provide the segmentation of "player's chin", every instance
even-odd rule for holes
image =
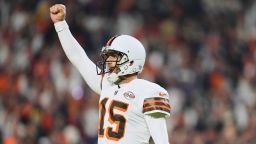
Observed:
[[[115,67],[111,67],[108,69],[108,73],[114,73],[115,71]]]

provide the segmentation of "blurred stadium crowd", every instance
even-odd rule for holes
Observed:
[[[109,37],[118,34],[130,34],[141,40],[146,47],[147,55],[147,62],[141,77],[158,83],[169,90],[171,96],[172,116],[167,121],[171,144],[256,144],[256,2],[252,0],[107,0],[70,0],[62,1],[40,0],[0,0],[0,7],[0,139],[0,143],[8,144],[94,144],[97,140],[98,98],[87,86],[76,69],[72,66],[64,54],[49,16],[49,7],[55,3],[60,2],[67,5],[67,20],[71,30],[75,37],[88,53],[91,60],[96,61],[101,48]]]

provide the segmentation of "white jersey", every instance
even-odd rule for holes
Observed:
[[[71,62],[79,71],[87,83],[93,91],[100,95],[99,108],[98,142],[100,144],[148,144],[151,136],[156,144],[168,144],[168,137],[165,119],[163,118],[170,115],[170,111],[169,96],[166,90],[156,84],[146,81],[147,80],[136,79],[126,84],[122,84],[119,86],[110,84],[104,76],[102,80],[102,77],[96,73],[96,66],[88,57],[82,48],[74,38],[69,30],[66,21],[62,21],[54,24],[62,46],[65,53]]]
[[[151,115],[168,116],[170,115],[169,97],[166,91],[161,87],[153,83],[140,79],[136,79],[131,82],[127,84],[120,85],[120,89],[118,86],[113,86],[102,90],[99,104],[100,108],[99,131],[99,143],[102,144],[148,144],[151,135],[145,120],[145,114]]]

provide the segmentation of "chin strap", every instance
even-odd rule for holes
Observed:
[[[138,75],[138,72],[135,73],[123,76],[119,76],[115,73],[108,74],[107,76],[107,80],[112,84],[118,85],[120,89],[119,83],[124,80],[128,77],[134,75]]]
[[[112,74],[107,74],[107,79],[111,84],[115,84],[119,79],[119,76],[115,73],[110,73]]]
[[[112,84],[118,85],[120,89],[119,83],[126,78],[124,77],[126,76],[119,76],[115,73],[110,73],[112,74],[107,75],[107,80]]]

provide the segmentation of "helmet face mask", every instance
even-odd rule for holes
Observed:
[[[121,71],[119,67],[124,64],[128,62],[129,60],[127,54],[113,50],[107,50],[105,49],[108,49],[103,47],[104,50],[101,52],[100,57],[101,55],[101,59],[97,64],[97,74],[100,75],[101,75],[114,72],[117,73],[119,73]],[[109,58],[110,56],[111,58],[111,59]],[[99,68],[101,69],[98,69]]]
[[[100,54],[101,58],[101,59],[97,64],[97,74],[99,75],[103,75],[107,74],[107,79],[111,79],[111,82],[116,84],[116,81],[120,81],[130,75],[137,74],[141,72],[143,68],[145,61],[146,55],[145,50],[142,44],[135,38],[131,36],[127,35],[119,35],[121,36],[112,37],[102,49]]]

